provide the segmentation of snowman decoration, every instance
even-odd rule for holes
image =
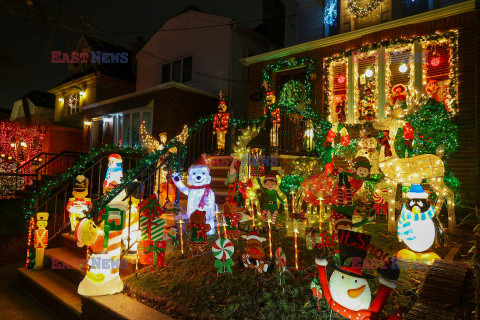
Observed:
[[[428,195],[424,190],[420,184],[413,184],[410,190],[407,194],[407,200],[402,209],[400,218],[398,222],[398,236],[400,241],[403,241],[410,250],[403,249],[396,255],[401,259],[429,258],[430,257],[418,257],[435,243],[437,231],[441,237],[444,233],[442,226],[436,217],[435,211],[428,201]],[[439,258],[436,254],[432,253],[432,258]]]
[[[392,290],[396,288],[397,282],[400,272],[397,266],[393,266],[392,261],[385,262],[384,267],[378,268],[380,287],[372,302],[372,293],[367,279],[371,279],[375,276],[363,272],[363,265],[367,252],[365,249],[369,244],[371,236],[349,230],[340,230],[339,232],[339,252],[336,257],[336,262],[328,263],[325,254],[325,249],[318,246],[316,248],[317,257],[315,261],[318,266],[319,278],[319,285],[317,291],[317,298],[323,297],[329,305],[332,310],[348,319],[357,319],[361,320],[376,319],[386,303]],[[327,277],[326,266],[330,264],[334,270],[329,281]],[[386,319],[398,319],[398,312]]]
[[[117,154],[111,154],[108,158],[108,166],[105,178],[103,185],[103,189],[104,193],[106,193],[113,189],[120,184],[123,177],[122,160],[121,156]]]

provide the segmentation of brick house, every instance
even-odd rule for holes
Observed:
[[[358,138],[361,125],[371,121],[359,118],[359,103],[362,98],[357,89],[368,82],[366,70],[371,69],[373,75],[377,101],[373,120],[383,118],[385,114],[384,103],[389,100],[391,87],[396,84],[408,85],[419,90],[425,90],[425,84],[436,79],[441,86],[450,86],[452,77],[456,77],[457,82],[443,91],[444,99],[452,87],[458,101],[458,109],[454,117],[459,129],[459,148],[453,159],[448,160],[449,167],[461,182],[462,196],[466,202],[478,202],[480,198],[479,151],[479,117],[480,111],[478,107],[479,83],[478,62],[479,58],[479,13],[475,9],[475,1],[467,1],[451,5],[447,2],[442,4],[447,6],[436,9],[430,6],[413,13],[409,11],[402,19],[395,15],[399,10],[390,10],[397,5],[396,1],[384,2],[378,10],[387,14],[379,14],[379,18],[363,25],[356,19],[346,16],[348,12],[343,1],[339,1],[340,7],[337,12],[341,17],[334,28],[319,27],[317,22],[309,33],[315,40],[244,59],[243,63],[249,66],[249,94],[261,92],[260,86],[264,69],[288,60],[312,59],[315,65],[316,79],[312,79],[311,108],[333,123],[338,121],[334,113],[335,106],[339,99],[345,99],[347,127],[352,138]],[[304,79],[308,65],[292,65],[271,72],[271,86],[278,98],[288,81]],[[254,118],[263,114],[263,101],[250,100],[249,105],[249,117]],[[313,19],[305,10],[312,7],[316,1],[300,1],[298,17]],[[436,69],[429,62],[435,56],[439,57],[440,64]],[[451,29],[458,35],[458,48],[455,39],[447,39]],[[309,40],[304,34],[298,42]],[[306,28],[305,24],[297,24],[298,28]],[[395,55],[403,60],[394,61]],[[349,50],[353,50],[349,54],[343,55]],[[399,67],[406,62],[406,67]],[[388,43],[384,40],[395,40]]]

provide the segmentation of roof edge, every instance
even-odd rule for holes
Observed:
[[[164,90],[171,88],[177,88],[182,90],[189,91],[195,93],[218,99],[218,96],[190,86],[183,84],[175,82],[170,82],[162,84],[156,86],[139,91],[120,96],[112,98],[81,107],[82,110],[86,110],[91,109],[112,103],[114,103],[122,100],[136,97],[144,94],[151,93]]]

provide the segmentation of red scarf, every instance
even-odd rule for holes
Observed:
[[[199,208],[202,209],[204,208],[205,204],[206,196],[207,198],[211,189],[210,185],[203,185],[201,186],[192,186],[189,188],[194,189],[205,189],[204,193],[201,198],[199,204]]]

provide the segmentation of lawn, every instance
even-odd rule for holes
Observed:
[[[287,275],[284,290],[279,286],[276,274],[258,274],[252,269],[247,269],[238,263],[238,256],[244,253],[246,241],[241,238],[237,241],[233,241],[235,248],[233,274],[216,275],[215,260],[211,252],[200,256],[182,255],[177,251],[167,254],[165,267],[157,269],[150,267],[140,270],[137,276],[133,275],[126,279],[126,292],[139,300],[159,310],[176,318],[187,319],[330,319],[330,309],[323,300],[318,301],[312,295],[310,284],[317,272],[313,251],[306,248],[305,239],[299,238],[298,242],[299,270],[295,270],[294,253],[294,238],[286,236],[285,229],[281,227],[285,223],[281,216],[278,222],[280,230],[273,233],[273,252],[278,246],[282,247],[287,257]],[[400,307],[408,311],[414,304],[426,271],[417,267],[402,270],[397,288],[393,291],[382,315],[390,315]],[[364,226],[364,232],[372,235],[372,243],[392,256],[404,246],[397,241],[396,235],[388,232],[385,223],[380,222]],[[378,289],[378,278],[369,281],[374,296]],[[447,238],[447,248],[438,248],[437,253],[444,255],[448,249],[451,239]],[[267,240],[263,245],[268,258],[269,253]],[[210,243],[216,240],[217,236],[209,236]],[[344,318],[333,314],[332,320]],[[376,271],[368,270],[368,272],[378,275]],[[261,235],[268,238],[268,232]]]

